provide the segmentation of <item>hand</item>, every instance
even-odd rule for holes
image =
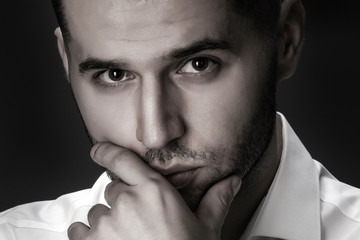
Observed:
[[[96,205],[88,212],[89,227],[80,222],[74,223],[68,229],[69,240],[78,240],[82,239],[91,240],[99,239],[103,240],[138,239],[174,240],[179,239],[220,239],[221,229],[223,222],[233,198],[240,189],[241,179],[237,176],[231,176],[215,184],[206,194],[201,201],[196,214],[191,211],[175,188],[164,178],[145,163],[134,153],[128,150],[109,143],[99,143],[94,146],[91,154],[94,161],[116,174],[122,180],[115,180],[106,187],[105,198],[112,209],[100,204]]]

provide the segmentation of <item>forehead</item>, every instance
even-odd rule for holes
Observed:
[[[64,0],[66,16],[72,38],[76,44],[86,52],[97,52],[97,54],[105,54],[112,49],[121,47],[133,50],[134,46],[142,51],[141,47],[146,48],[150,54],[152,48],[154,48],[161,41],[161,48],[171,47],[172,44],[185,45],[193,41],[201,40],[201,38],[222,38],[230,32],[229,28],[233,21],[225,0],[116,0]]]

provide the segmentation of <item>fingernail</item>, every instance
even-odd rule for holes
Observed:
[[[231,185],[234,195],[235,196],[239,191],[241,186],[242,180],[242,178],[236,175],[233,178]]]

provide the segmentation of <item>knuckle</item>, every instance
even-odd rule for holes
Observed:
[[[228,192],[220,194],[219,198],[221,206],[223,207],[221,208],[227,209],[232,200],[232,195],[229,193]]]
[[[113,190],[115,187],[117,182],[116,181],[115,179],[114,181],[110,182],[106,187],[104,192],[105,196],[106,196],[110,195],[113,191]]]
[[[162,189],[164,184],[163,181],[161,179],[155,176],[153,176],[149,178],[145,185],[146,189],[150,191],[157,191],[161,189],[161,187]]]
[[[102,231],[107,229],[106,228],[110,225],[111,221],[109,216],[107,215],[103,215],[99,216],[97,220],[96,225],[92,227],[96,232]]]
[[[168,195],[169,191],[169,188],[167,182],[162,179],[162,178],[155,175],[152,177],[148,178],[148,180],[144,183],[142,191],[145,194],[147,194],[147,196],[157,198],[155,197],[163,196],[163,197]]]
[[[132,153],[128,150],[123,149],[119,151],[114,155],[114,157],[110,163],[111,165],[110,169],[119,169],[124,167],[128,162],[129,161],[134,158],[134,154]]]
[[[114,201],[112,205],[111,211],[113,214],[116,213],[120,216],[127,212],[131,209],[136,208],[137,201],[136,197],[134,193],[130,191],[123,191],[125,192],[121,192],[113,201]]]
[[[67,232],[69,239],[71,239],[75,238],[75,235],[76,223],[72,223],[69,227]]]
[[[92,207],[90,209],[88,213],[88,216],[91,217],[92,217],[101,206],[101,204],[97,204]]]
[[[75,222],[71,224],[68,229],[67,234],[70,240],[75,239],[77,239],[82,236],[81,235],[79,229],[80,228],[82,223],[78,222]]]
[[[149,175],[148,182],[147,182],[149,185],[158,186],[163,184],[163,180],[155,174],[154,174],[150,176]]]
[[[108,144],[102,143],[104,144],[99,144],[94,151],[93,155],[93,159],[96,160],[100,159],[100,157],[104,151],[108,146]]]
[[[115,156],[118,159],[130,160],[131,159],[135,156],[134,155],[130,150],[124,149],[120,149],[122,150],[119,150]]]
[[[126,190],[122,192],[121,192],[116,199],[115,204],[117,205],[115,206],[128,205],[129,203],[133,203],[134,199],[134,193],[130,191]]]
[[[107,207],[101,204],[96,204],[89,210],[88,215],[88,221],[89,223],[92,227],[98,223],[99,219],[100,219],[107,214]]]

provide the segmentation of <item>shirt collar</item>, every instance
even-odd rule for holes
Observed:
[[[267,195],[258,209],[252,220],[252,224],[247,231],[250,234],[244,239],[257,239],[257,237],[267,237],[280,239],[299,240],[309,239],[314,240],[320,240],[320,213],[319,188],[318,175],[312,158],[303,145],[283,115],[278,113],[281,119],[282,125],[283,151],[282,149],[281,161],[276,175]]]

